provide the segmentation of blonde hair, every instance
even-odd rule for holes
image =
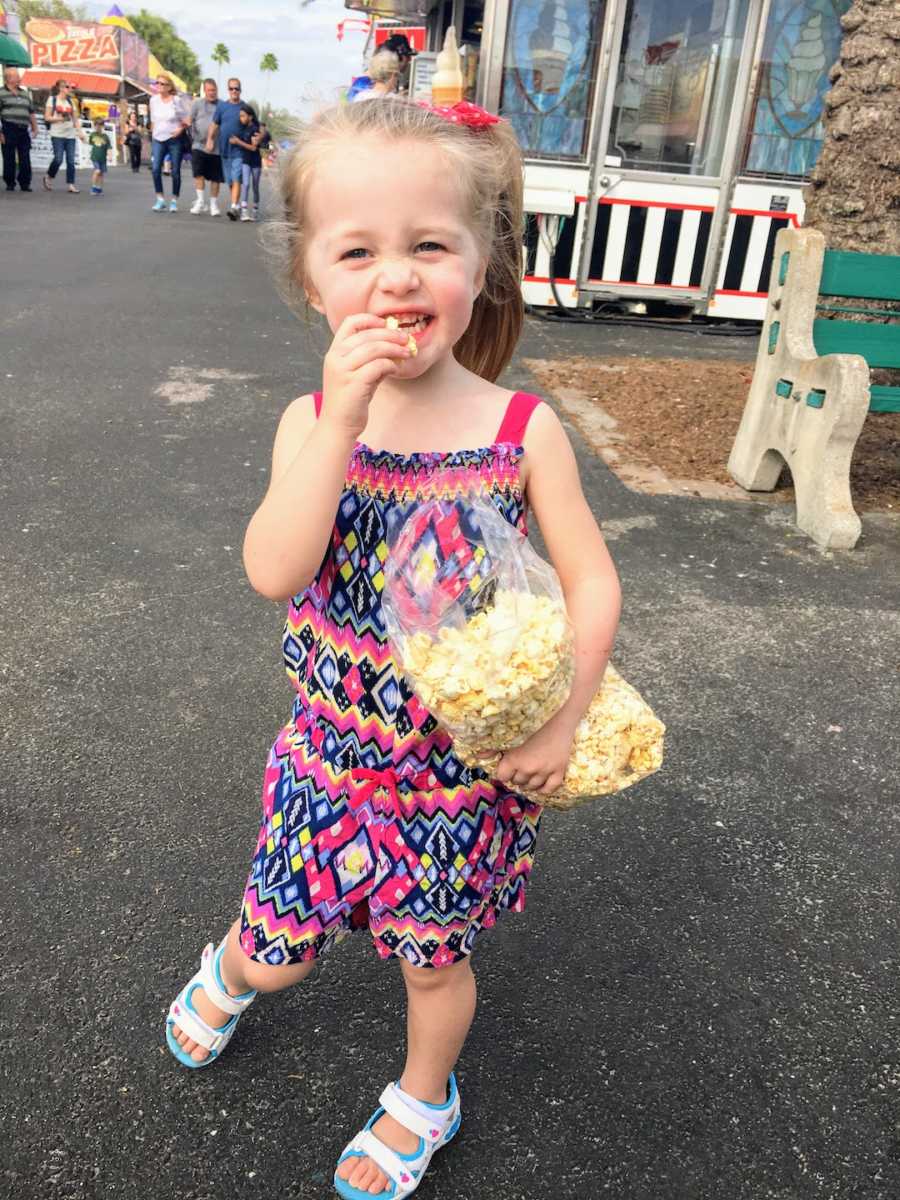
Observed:
[[[394,76],[400,73],[400,61],[397,54],[389,50],[379,50],[370,59],[368,67],[368,73],[373,82],[387,82]]]
[[[305,309],[308,292],[305,252],[308,235],[305,199],[319,161],[338,142],[345,139],[350,147],[361,136],[394,141],[416,141],[436,148],[448,158],[454,178],[460,180],[471,230],[487,265],[484,287],[474,303],[469,326],[454,348],[456,359],[469,370],[493,382],[511,359],[521,331],[524,309],[521,291],[523,219],[523,170],[521,152],[511,127],[505,121],[477,129],[454,123],[414,103],[397,99],[380,103],[342,104],[322,111],[300,130],[296,144],[281,160],[277,181],[282,217],[266,226],[264,239],[273,255],[281,294],[293,309]]]

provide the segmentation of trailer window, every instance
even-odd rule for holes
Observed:
[[[850,6],[850,0],[773,0],[768,19],[757,92],[744,166],[747,174],[803,178],[810,174],[820,152],[823,135],[823,95],[829,89],[828,72],[838,58],[842,33],[840,19]]]
[[[734,86],[747,23],[748,0],[628,0],[616,80],[608,149],[627,168],[712,176],[719,174],[728,121],[734,104]]]
[[[586,159],[597,56],[605,0],[511,0],[504,58],[499,112],[512,123],[525,154],[531,157]]]

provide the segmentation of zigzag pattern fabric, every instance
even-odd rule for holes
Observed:
[[[525,531],[525,514],[520,475],[521,446],[500,442],[481,450],[403,456],[358,445],[353,452],[328,551],[316,580],[290,603],[283,638],[284,663],[296,693],[291,721],[282,729],[269,754],[263,785],[263,820],[242,906],[242,945],[247,954],[270,965],[313,959],[359,928],[368,927],[381,957],[400,956],[416,966],[442,967],[468,955],[480,930],[494,925],[499,910],[522,911],[535,849],[541,807],[491,782],[483,772],[469,770],[454,756],[450,739],[412,693],[396,667],[388,644],[380,599],[389,534],[423,500],[474,495],[490,498],[503,518]]]

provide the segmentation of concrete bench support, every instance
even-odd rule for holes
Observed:
[[[813,328],[825,250],[824,236],[816,230],[787,228],[777,233],[769,297],[751,389],[727,466],[734,480],[747,490],[773,490],[784,463],[790,468],[795,490],[797,525],[824,548],[853,548],[861,532],[861,522],[852,505],[849,481],[850,460],[869,407],[869,368],[863,356],[854,354],[831,354],[819,358],[813,345]]]

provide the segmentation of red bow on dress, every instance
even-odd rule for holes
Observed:
[[[390,768],[381,771],[367,768],[357,768],[351,772],[354,781],[362,781],[363,786],[348,797],[348,805],[354,813],[371,797],[374,809],[389,817],[402,816],[402,807],[397,787],[398,779],[397,773]],[[387,795],[387,800],[376,794],[383,790]]]
[[[434,105],[426,101],[418,101],[419,106],[455,124],[461,124],[473,129],[482,129],[500,122],[502,118],[468,101],[459,101],[452,105]]]

